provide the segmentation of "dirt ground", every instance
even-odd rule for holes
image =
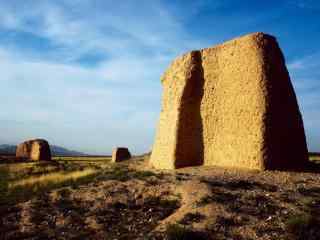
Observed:
[[[35,192],[34,196],[14,202],[1,201],[0,239],[137,239],[232,239],[236,240],[265,239],[320,239],[320,174],[316,172],[287,172],[267,171],[263,172],[211,167],[186,168],[175,171],[160,171],[150,170],[147,157],[116,164],[101,169],[87,181],[81,181],[76,184],[67,185],[45,191]]]

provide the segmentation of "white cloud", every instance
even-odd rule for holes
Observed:
[[[288,69],[291,70],[295,70],[304,69],[305,67],[304,62],[300,60],[295,60],[297,61],[294,61],[288,64]]]
[[[136,152],[142,152],[149,149],[152,142],[153,130],[155,126],[159,109],[160,91],[160,83],[156,76],[153,76],[155,84],[143,84],[149,81],[152,74],[146,69],[147,74],[143,74],[139,71],[124,70],[129,64],[124,62],[117,61],[111,66],[123,66],[122,72],[120,67],[116,68],[109,81],[108,71],[113,72],[104,65],[89,69],[84,67],[25,59],[15,54],[0,48],[0,69],[3,74],[0,79],[0,89],[5,89],[0,96],[0,100],[4,105],[0,113],[0,119],[7,122],[0,125],[1,135],[8,134],[6,137],[8,142],[20,141],[26,138],[37,136],[47,138],[56,144],[61,144],[85,151],[97,153],[110,153],[112,146],[121,143],[127,145]],[[146,61],[130,67],[140,69]],[[116,81],[121,74],[129,78],[121,81]],[[87,144],[88,134],[91,142]],[[143,125],[143,129],[135,127]],[[95,145],[94,139],[98,140]],[[129,82],[134,80],[138,82]]]
[[[62,47],[64,51],[69,53],[65,60],[73,60],[88,52],[97,51],[116,57],[127,55],[136,56],[143,49],[147,49],[155,54],[164,51],[172,56],[181,53],[192,46],[192,39],[186,33],[181,25],[159,1],[144,1],[138,4],[132,1],[123,1],[118,4],[114,4],[113,1],[96,1],[93,3],[89,1],[63,1],[62,5],[60,1],[55,1],[38,0],[21,2],[13,0],[13,1],[2,3],[0,11],[0,26],[8,29],[30,33],[48,39],[58,46]]]
[[[299,59],[296,59],[288,63],[288,68],[290,71],[305,70],[318,67],[320,66],[320,60],[319,62],[320,53],[314,53],[314,54],[303,57]]]

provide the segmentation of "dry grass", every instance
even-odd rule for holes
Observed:
[[[88,162],[93,161],[99,161],[110,162],[111,160],[111,156],[78,156],[80,157],[72,156],[69,157],[67,156],[60,157],[61,156],[57,157],[53,157],[53,160],[58,161],[84,161]]]
[[[5,164],[1,164],[0,167],[0,171],[1,173],[6,172],[7,176],[6,180],[8,180],[12,181],[16,180],[30,176],[40,175],[45,174],[56,171],[58,170],[58,166],[54,164],[39,162],[29,162],[27,163],[19,163],[13,164],[15,163]]]
[[[82,161],[78,162],[73,160],[67,161],[65,157],[63,161],[40,162],[16,163],[0,164],[0,202],[3,203],[18,202],[27,200],[40,193],[50,191],[50,190],[64,186],[71,186],[75,187],[80,184],[87,183],[93,180],[109,163],[104,161],[97,161],[97,163],[89,162]]]
[[[17,187],[21,187],[29,185],[33,185],[37,184],[41,186],[45,186],[49,184],[59,184],[59,183],[71,180],[75,181],[79,178],[87,176],[93,174],[97,172],[97,170],[91,169],[83,169],[85,170],[76,171],[70,172],[72,173],[58,172],[51,173],[44,175],[36,176],[32,176],[25,179],[23,179],[16,181],[10,182],[8,186],[9,190],[14,188]]]
[[[320,163],[320,153],[317,154],[315,153],[313,154],[309,154],[309,160],[311,161],[318,162],[319,161]]]
[[[141,156],[125,162],[114,164],[106,160],[92,161],[92,158],[62,158],[58,162],[36,163],[0,164],[0,213],[2,217],[0,239],[59,239],[63,231],[66,239],[154,239],[242,239],[283,239],[287,240],[320,239],[318,228],[320,222],[319,213],[320,199],[319,176],[318,172],[289,172],[267,171],[263,172],[207,167],[186,168],[173,171],[155,171],[148,168],[147,162],[148,156]]]

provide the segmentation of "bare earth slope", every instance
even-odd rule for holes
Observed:
[[[39,192],[27,199],[20,199],[17,203],[1,201],[0,239],[135,239],[275,239],[320,239],[319,223],[320,209],[320,182],[319,173],[303,173],[268,171],[263,172],[213,167],[203,167],[187,168],[175,171],[149,171],[147,159],[135,159],[116,164],[108,164],[102,168],[96,167],[97,173],[78,182],[73,182],[62,188]]]

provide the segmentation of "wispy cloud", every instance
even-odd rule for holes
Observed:
[[[320,142],[319,138],[320,134],[320,110],[319,112],[320,106],[320,53],[313,53],[313,54],[297,58],[288,63],[288,68],[290,72],[292,80],[296,89],[302,113],[303,113],[304,121],[307,134],[309,147],[311,151],[319,151],[319,146]]]
[[[0,56],[0,64],[3,74],[0,83],[0,88],[7,90],[1,93],[0,99],[5,105],[0,113],[0,119],[6,120],[6,125],[0,124],[0,128],[3,136],[7,133],[7,141],[12,142],[35,136],[48,138],[53,142],[92,152],[110,152],[111,147],[115,144],[125,144],[138,151],[147,150],[152,140],[154,124],[157,118],[160,94],[154,92],[152,84],[135,83],[125,82],[117,82],[112,77],[110,81],[107,74],[100,67],[89,69],[79,66],[75,66],[46,62],[34,62],[9,53],[2,49]],[[136,79],[147,81],[144,75],[137,72],[132,75]],[[88,135],[91,135],[91,142],[87,143]],[[20,119],[20,123],[9,120]],[[143,126],[144,130],[139,129],[135,126]],[[97,138],[97,145],[92,139]],[[104,148],[99,144],[102,140]],[[21,122],[27,123],[21,126]]]
[[[290,3],[292,5],[302,9],[316,10],[320,10],[320,5],[319,1],[315,0],[291,0]]]
[[[37,36],[44,37],[53,42],[65,52],[69,51],[69,58],[74,59],[85,53],[101,51],[107,55],[117,56],[126,55],[144,55],[146,50],[151,54],[165,54],[176,55],[192,45],[192,39],[185,32],[179,23],[161,3],[160,1],[153,1],[151,5],[148,1],[143,1],[137,4],[132,1],[123,1],[119,4],[115,4],[111,1],[75,1],[56,1],[37,0],[33,1],[26,1],[22,3],[16,4],[17,0],[1,4],[0,17],[0,24],[4,28],[19,31],[31,33]],[[144,6],[148,7],[144,12]],[[189,41],[183,41],[184,38]]]
[[[144,5],[126,1],[116,4],[111,1],[51,1],[13,1],[1,3],[0,16],[0,29],[30,34],[51,42],[55,56],[48,56],[47,52],[39,51],[35,45],[31,52],[23,52],[23,39],[19,39],[19,46],[0,46],[0,64],[2,73],[0,87],[7,90],[0,98],[0,102],[7,102],[7,106],[0,112],[0,119],[7,122],[7,126],[1,125],[1,132],[7,136],[7,142],[19,141],[36,135],[46,137],[54,143],[72,147],[91,152],[110,152],[112,145],[125,144],[137,152],[149,151],[160,105],[160,78],[161,73],[174,56],[188,48],[189,41],[183,41],[183,37],[189,39],[177,20],[157,0],[148,5],[148,11],[141,11]],[[89,67],[77,60],[96,53],[102,55],[97,65]],[[20,119],[25,125],[18,124],[14,119]]]
[[[320,53],[315,53],[311,55],[310,55],[291,61],[288,65],[289,70],[293,71],[300,70],[304,70],[308,69],[309,70],[311,69],[320,67]]]

